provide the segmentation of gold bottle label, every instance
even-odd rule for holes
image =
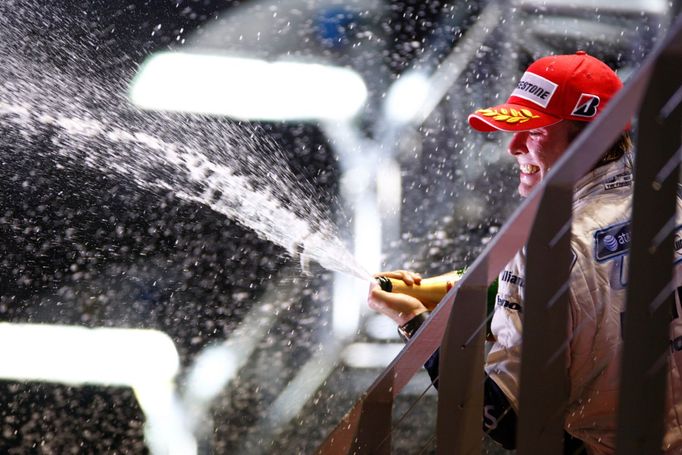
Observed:
[[[409,295],[418,299],[430,310],[434,308],[454,285],[458,282],[462,275],[458,273],[453,273],[435,277],[422,279],[419,284],[408,285],[403,280],[381,277],[378,279],[380,286],[384,291]]]

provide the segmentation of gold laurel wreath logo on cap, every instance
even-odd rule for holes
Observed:
[[[511,108],[510,109],[502,108],[500,110],[488,108],[489,109],[480,109],[475,112],[487,117],[493,117],[493,120],[502,121],[509,123],[523,123],[533,118],[538,118],[541,116],[535,115],[529,110],[525,109],[518,110]]]

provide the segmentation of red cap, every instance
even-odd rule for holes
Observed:
[[[614,71],[601,61],[583,51],[579,51],[572,55],[561,55],[544,57],[536,61],[529,66],[506,103],[490,108],[477,110],[468,117],[469,124],[478,131],[487,132],[498,130],[512,132],[530,130],[551,125],[563,120],[590,121],[597,117],[614,95],[622,87],[622,83]]]

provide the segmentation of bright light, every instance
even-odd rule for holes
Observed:
[[[352,118],[363,105],[368,94],[363,79],[352,69],[317,64],[290,62],[268,62],[261,60],[192,53],[169,52],[155,54],[146,61],[131,84],[130,97],[134,104],[144,109],[223,115],[248,120],[338,120]]]
[[[341,356],[345,364],[354,368],[386,368],[390,363],[400,352],[405,347],[404,343],[354,343],[347,346],[344,350]]]
[[[87,329],[83,327],[40,324],[20,324],[0,323],[0,346],[6,347],[0,350],[0,378],[55,382],[71,384],[93,384],[131,386],[172,381],[179,367],[179,358],[172,340],[162,332],[151,330],[108,328]]]
[[[145,329],[100,328],[92,329],[76,326],[0,323],[0,378],[14,380],[41,381],[76,385],[91,384],[110,386],[127,386],[132,388],[145,415],[145,440],[152,453],[193,455],[198,451],[194,436],[186,428],[182,411],[176,398],[174,380],[179,368],[179,356],[171,339],[163,332]]]
[[[421,110],[429,94],[430,81],[424,74],[417,72],[412,72],[403,76],[392,85],[387,95],[385,107],[387,117],[395,122],[404,123],[410,122]]]
[[[332,323],[333,332],[339,339],[355,335],[359,326],[361,314],[367,310],[366,301],[369,289],[369,283],[341,273],[336,273],[334,277]],[[354,224],[354,255],[358,262],[365,270],[374,271],[380,270],[381,262],[381,221],[374,199],[360,196],[355,199]]]
[[[368,317],[365,324],[365,331],[372,338],[380,340],[385,340],[398,339],[399,337],[396,328],[396,323],[386,316],[382,314],[375,314]]]
[[[187,393],[194,401],[198,400],[203,403],[208,402],[217,396],[224,388],[228,382],[234,378],[240,365],[238,347],[223,344],[205,348],[196,358],[194,365],[188,376],[187,383]]]
[[[382,217],[399,216],[402,203],[402,181],[400,165],[393,159],[384,159],[381,164],[381,169],[376,178],[378,204]]]
[[[332,326],[333,334],[339,339],[352,338],[356,333],[359,327],[361,307],[364,303],[363,298],[366,298],[368,285],[365,285],[365,292],[359,292],[356,283],[358,280],[346,274],[334,272],[333,291]]]

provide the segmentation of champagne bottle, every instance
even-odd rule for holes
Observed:
[[[403,280],[384,277],[377,278],[380,288],[387,292],[399,293],[409,295],[418,299],[430,310],[434,308],[446,294],[461,278],[464,272],[463,269],[435,277],[421,279],[419,284],[408,285]]]

